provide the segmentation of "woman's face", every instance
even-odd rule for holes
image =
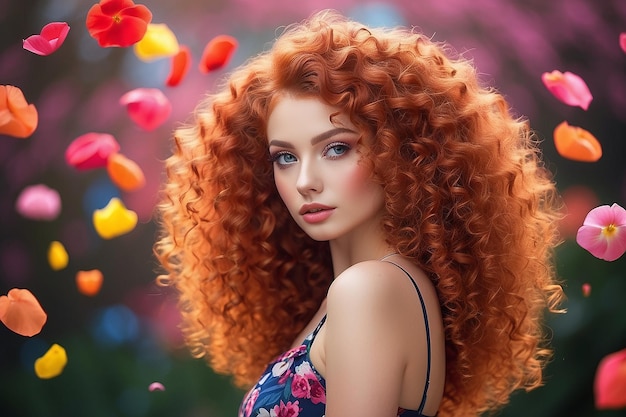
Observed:
[[[312,238],[319,241],[339,239],[344,237],[365,238],[369,231],[379,230],[380,216],[384,203],[383,188],[371,180],[369,171],[360,162],[360,152],[359,133],[346,114],[336,114],[338,110],[313,97],[294,97],[286,95],[279,99],[269,116],[267,131],[269,150],[274,166],[275,183],[280,196],[297,224]]]

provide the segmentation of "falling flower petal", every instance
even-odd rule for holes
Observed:
[[[626,408],[626,349],[607,355],[602,359],[597,368],[594,383],[595,405],[597,409],[617,409]]]
[[[588,131],[579,127],[571,126],[565,121],[555,128],[553,135],[555,146],[558,152],[562,157],[577,161],[586,162],[594,162],[600,159],[602,155],[602,148],[598,140]]]
[[[36,107],[32,104],[28,104],[21,89],[10,85],[0,85],[0,134],[11,136],[18,138],[27,138],[36,130],[38,123],[38,113]]]
[[[104,239],[110,239],[128,233],[134,229],[138,220],[137,214],[133,211],[126,208],[120,199],[113,197],[104,208],[94,211],[93,216],[93,223],[96,230],[100,237]]]
[[[43,327],[47,320],[47,315],[42,308],[39,302],[29,290],[15,288],[10,290],[6,296],[0,296],[0,320],[12,331],[21,335],[30,337],[39,333]]]
[[[17,212],[24,217],[34,220],[53,220],[58,217],[61,210],[61,199],[59,193],[55,190],[43,184],[36,184],[24,188],[17,198],[15,207]]]
[[[57,241],[53,241],[50,245],[48,251],[48,261],[52,269],[56,271],[61,270],[67,267],[69,260],[69,256],[64,246],[61,242]]]
[[[125,105],[130,118],[139,126],[145,130],[150,131],[155,129],[165,122],[170,115],[172,110],[172,105],[168,99],[161,90],[154,88],[137,88],[126,93],[120,99],[120,104]]]
[[[148,25],[147,30],[144,36],[139,42],[134,45],[134,51],[137,57],[144,61],[149,61],[161,58],[175,56],[179,51],[179,46],[177,38],[170,28],[165,24],[151,24]]]
[[[622,50],[623,51],[626,53],[626,32],[622,32],[624,33],[620,33],[619,38],[619,43]]]
[[[100,290],[102,286],[103,280],[103,275],[101,271],[97,269],[91,270],[81,270],[77,272],[76,277],[76,284],[78,289],[81,294],[88,296],[93,296],[97,295]]]
[[[86,20],[86,26],[90,35],[95,39],[101,47],[128,47],[140,41],[146,33],[148,24],[152,21],[152,14],[146,6],[142,5],[137,5],[131,0],[102,0],[97,4],[93,5],[88,12]]]
[[[67,163],[77,169],[82,170],[104,167],[107,165],[107,161],[110,155],[119,151],[120,145],[112,135],[103,133],[87,133],[76,138],[67,148],[65,154],[65,158]]]
[[[211,71],[219,69],[225,66],[229,61],[238,46],[238,43],[236,39],[227,35],[219,35],[207,43],[203,52],[200,63],[199,68],[202,73],[207,73]]]
[[[48,379],[53,378],[61,374],[66,365],[68,360],[66,352],[64,348],[57,344],[53,344],[46,353],[35,361],[34,367],[36,375],[41,379]]]
[[[605,205],[594,208],[588,214],[584,221],[583,225],[579,228],[576,239],[577,243],[596,257],[608,261],[614,261],[623,255],[626,250],[626,210],[617,204],[610,205],[612,206]]]
[[[585,81],[577,75],[570,72],[561,73],[560,71],[555,70],[550,73],[546,72],[542,74],[542,80],[547,89],[559,100],[564,103],[571,106],[578,106],[587,111],[589,105],[593,98]]]
[[[107,171],[112,182],[125,191],[133,191],[145,186],[145,177],[143,171],[137,163],[123,155],[119,153],[115,153],[108,158]]]
[[[591,285],[587,283],[584,283],[582,286],[582,293],[584,297],[589,297],[591,293]]]
[[[153,392],[154,391],[164,391],[165,389],[165,388],[163,384],[159,382],[154,382],[149,385],[149,391]]]
[[[172,87],[176,86],[180,83],[187,73],[191,65],[191,52],[187,46],[181,45],[179,51],[176,55],[172,57],[171,62],[171,70],[166,81],[166,85]]]
[[[23,41],[23,48],[38,55],[46,56],[51,54],[61,47],[65,40],[69,32],[70,28],[66,22],[52,22],[43,27],[39,35],[32,35]]]

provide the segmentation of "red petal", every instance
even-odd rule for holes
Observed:
[[[7,296],[0,296],[0,320],[11,330],[21,335],[30,337],[39,333],[47,320],[47,315],[34,295],[28,289],[20,289],[14,288],[9,291]]]
[[[203,52],[199,68],[201,72],[206,73],[221,68],[227,64],[238,45],[237,39],[227,35],[219,35],[210,41],[206,46]]]
[[[180,83],[187,73],[190,67],[191,63],[191,54],[189,49],[187,46],[181,45],[179,51],[176,55],[172,57],[171,62],[171,70],[169,75],[166,81],[166,85],[172,87],[176,86]]]
[[[594,384],[595,404],[597,409],[620,409],[626,407],[626,349],[608,355],[599,363],[596,373]]]
[[[75,139],[67,148],[65,154],[66,162],[77,169],[84,170],[102,167],[106,167],[108,157],[113,153],[119,151],[120,146],[113,136],[109,134],[99,133],[87,133]]]

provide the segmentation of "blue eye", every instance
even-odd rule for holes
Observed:
[[[297,162],[297,159],[293,154],[283,151],[270,156],[270,162],[275,163],[279,165],[286,165],[291,164]]]
[[[343,143],[335,142],[337,143],[332,143],[327,146],[324,151],[324,156],[325,156],[331,159],[335,159],[340,157],[346,153],[351,149],[349,145]]]

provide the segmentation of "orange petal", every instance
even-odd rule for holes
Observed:
[[[0,85],[0,134],[8,135],[19,138],[27,138],[36,130],[38,123],[38,112],[33,104],[28,104],[20,88],[9,85]]]
[[[143,172],[138,164],[120,153],[111,154],[107,163],[107,171],[112,182],[125,191],[133,191],[145,186],[145,177]]]
[[[171,70],[166,81],[166,85],[172,87],[176,86],[180,83],[187,73],[191,64],[191,52],[187,46],[181,45],[179,51],[175,56],[171,58]]]
[[[577,161],[588,162],[594,162],[600,159],[602,155],[602,149],[598,140],[589,132],[579,127],[569,125],[565,120],[554,129],[554,143],[559,154],[565,158]]]
[[[15,288],[10,290],[6,296],[0,296],[0,320],[11,330],[21,335],[30,337],[39,333],[47,320],[47,315],[43,310],[40,304],[33,294],[28,289],[19,289]]]
[[[221,68],[227,64],[238,45],[237,39],[227,35],[219,35],[208,42],[203,52],[200,63],[199,69],[203,74]]]
[[[84,295],[90,296],[94,296],[100,291],[103,281],[103,275],[101,271],[97,269],[84,271],[82,270],[77,272],[76,277],[76,282],[78,290]]]

